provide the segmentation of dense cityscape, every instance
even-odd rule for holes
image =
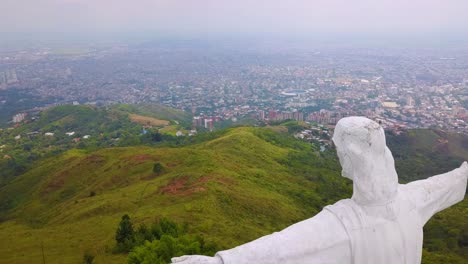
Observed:
[[[192,113],[194,117],[194,126],[212,127],[214,121],[229,120],[233,122],[246,118],[270,121],[291,119],[314,122],[326,125],[333,125],[342,117],[352,115],[363,115],[379,121],[388,129],[413,128],[435,128],[468,134],[468,49],[443,49],[349,48],[335,48],[329,47],[284,49],[279,45],[258,44],[249,47],[224,44],[217,45],[200,42],[179,42],[175,41],[136,45],[122,44],[65,48],[39,48],[0,52],[0,105],[11,110],[8,124],[19,123],[27,117],[28,111],[42,109],[59,104],[91,104],[104,105],[116,103],[143,103],[162,104]],[[29,105],[21,102],[25,95],[35,104]]]

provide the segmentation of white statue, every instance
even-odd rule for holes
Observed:
[[[200,256],[185,256],[173,258],[171,263],[184,264],[300,264],[317,263],[394,264],[398,263],[415,264],[421,262],[423,238],[423,227],[432,215],[464,199],[468,175],[468,166],[465,161],[461,167],[447,173],[406,184],[399,184],[392,154],[386,145],[384,132],[380,125],[373,121],[362,117],[350,117],[339,120],[333,138],[342,168],[342,176],[353,180],[353,195],[351,199],[345,199],[326,207],[314,217],[293,225],[281,231],[263,237],[232,249],[218,252],[214,257]]]

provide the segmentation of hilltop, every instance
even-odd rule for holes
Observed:
[[[229,248],[278,230],[314,215],[326,205],[351,195],[352,186],[350,181],[340,176],[340,168],[333,150],[321,152],[313,145],[293,138],[285,133],[279,133],[267,128],[238,127],[195,137],[190,144],[172,146],[139,146],[115,147],[92,150],[82,149],[70,149],[59,155],[36,161],[27,172],[22,174],[0,189],[0,235],[2,239],[0,249],[0,263],[32,263],[42,258],[41,248],[43,244],[47,263],[72,263],[82,261],[84,251],[92,251],[96,256],[96,263],[124,263],[126,255],[111,253],[116,229],[122,214],[130,214],[135,224],[148,223],[166,217],[188,225],[190,233],[201,235],[215,242],[221,248]],[[467,258],[466,213],[468,206],[466,198],[462,203],[439,214],[426,225],[424,263],[465,263]],[[154,173],[155,163],[162,167],[161,173]],[[391,143],[390,148],[395,152],[400,145]]]

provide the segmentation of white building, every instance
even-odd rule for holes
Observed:
[[[20,114],[15,114],[17,115],[13,116],[13,121],[14,123],[18,123],[22,122],[25,118],[26,117],[26,113],[18,113]]]

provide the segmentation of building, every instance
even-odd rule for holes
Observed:
[[[385,108],[397,108],[400,106],[395,102],[390,101],[386,101],[382,103],[382,106]]]
[[[213,119],[209,118],[205,119],[204,120],[204,127],[210,130],[210,131],[213,130]]]
[[[270,110],[268,115],[268,119],[271,120],[276,120],[277,114],[278,113],[274,110]]]
[[[258,119],[261,120],[265,120],[265,111],[261,110],[258,112]]]
[[[22,122],[25,118],[26,117],[26,113],[18,113],[20,114],[15,114],[17,115],[13,116],[13,121],[14,123],[18,123]]]
[[[198,127],[203,125],[203,118],[199,116],[197,116],[193,117],[193,119],[192,126],[194,127]]]
[[[297,111],[293,113],[293,119],[297,121],[304,121],[304,116],[302,112]]]
[[[407,96],[406,100],[408,108],[409,107],[413,107],[415,106],[415,102],[413,98],[411,96]]]

